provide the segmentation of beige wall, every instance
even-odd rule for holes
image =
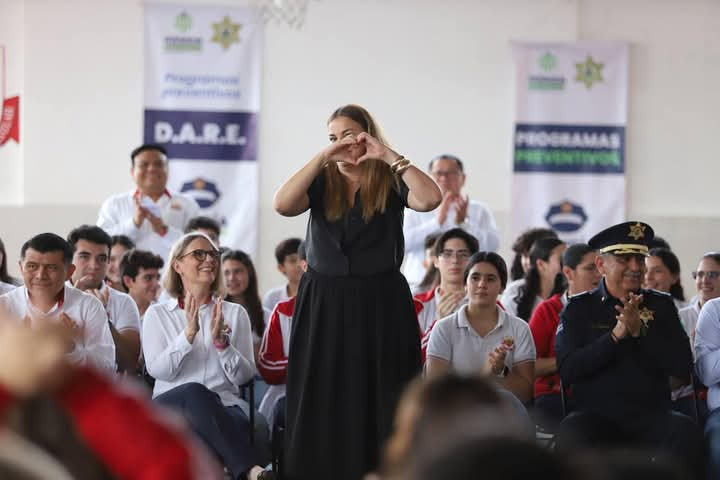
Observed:
[[[326,142],[325,118],[339,103],[356,102],[367,106],[380,121],[396,149],[423,165],[436,153],[451,152],[466,160],[469,177],[467,191],[493,208],[503,232],[509,224],[513,96],[510,40],[610,40],[631,42],[630,97],[628,136],[628,216],[650,222],[674,247],[682,260],[686,289],[691,287],[688,274],[703,251],[720,248],[717,179],[720,171],[715,140],[720,130],[720,53],[720,3],[710,0],[421,0],[326,0],[310,2],[305,27],[298,31],[271,24],[266,33],[260,133],[260,211],[258,268],[263,291],[281,281],[272,254],[275,243],[289,235],[304,235],[305,217],[285,220],[271,209],[272,192]],[[0,42],[15,44],[12,66],[16,90],[23,94],[23,147],[0,147],[0,233],[12,256],[29,235],[48,230],[63,234],[81,222],[94,222],[98,206],[108,194],[130,188],[128,152],[141,141],[142,3],[137,0],[3,0],[0,4]],[[507,254],[512,239],[503,236],[501,253]]]

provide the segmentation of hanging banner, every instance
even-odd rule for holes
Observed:
[[[18,143],[20,142],[19,131],[19,96],[5,98],[6,86],[6,67],[5,46],[0,46],[0,67],[1,71],[0,88],[0,100],[2,103],[2,110],[0,110],[0,147],[11,139]]]
[[[512,239],[530,227],[551,227],[568,243],[584,242],[595,233],[608,226],[625,220],[625,147],[627,112],[629,48],[627,44],[581,43],[513,43],[513,50],[516,69],[516,99],[512,190]]]
[[[222,7],[191,5],[145,4],[144,142],[162,145],[170,158],[168,188],[194,196],[201,208],[202,214],[220,220],[222,224],[221,244],[254,255],[257,248],[258,204],[257,131],[260,97],[263,24],[257,11],[248,7]]]

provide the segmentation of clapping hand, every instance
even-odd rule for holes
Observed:
[[[437,306],[438,318],[440,319],[445,317],[453,313],[456,309],[459,304],[463,299],[465,295],[464,291],[457,291],[455,292],[448,292],[443,294],[439,294],[440,300]]]
[[[199,330],[199,307],[197,302],[193,296],[186,292],[184,299],[184,306],[186,315],[187,323],[185,330],[186,337],[189,343],[193,343],[194,338]]]
[[[505,367],[505,361],[509,348],[505,345],[501,344],[488,354],[488,357],[486,365],[486,372],[489,374],[500,375],[503,371]]]
[[[222,308],[222,299],[218,298],[213,306],[211,325],[211,329],[213,344],[218,348],[224,348],[228,344],[227,330],[224,319]]]
[[[636,337],[640,336],[642,324],[640,317],[638,306],[643,302],[643,295],[636,295],[631,292],[626,300],[622,301],[622,306],[615,306],[615,308],[618,312],[616,319],[623,324],[632,337]]]

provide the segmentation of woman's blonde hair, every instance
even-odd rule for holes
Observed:
[[[388,196],[392,188],[400,188],[389,167],[384,161],[377,159],[371,159],[361,164],[360,200],[363,208],[363,219],[368,223],[376,212],[384,213],[387,203]],[[324,203],[326,218],[331,221],[338,221],[350,207],[346,190],[346,186],[336,162],[326,164],[325,171]],[[369,112],[361,106],[350,104],[341,107],[334,111],[328,120],[328,124],[338,117],[346,117],[359,124],[365,132],[377,139],[385,145],[389,145],[381,130]]]
[[[184,253],[189,253],[184,251],[191,242],[198,238],[204,238],[210,243],[213,249],[219,252],[218,248],[210,238],[205,234],[199,231],[195,231],[186,234],[179,239],[173,246],[170,252],[167,268],[163,275],[163,287],[169,296],[174,298],[178,298],[182,296],[184,291],[182,279],[174,267],[174,263]],[[212,293],[220,296],[224,296],[224,278],[223,280],[220,258],[217,259],[216,266],[215,278],[210,287]]]

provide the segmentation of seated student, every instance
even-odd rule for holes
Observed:
[[[259,296],[257,274],[252,260],[245,252],[238,250],[227,250],[222,254],[221,261],[226,294],[225,301],[242,305],[248,313],[252,329],[254,351],[256,363],[262,337],[270,317],[271,310],[264,309]]]
[[[439,285],[432,289],[415,295],[414,300],[420,328],[423,335],[421,342],[422,349],[425,351],[431,330],[436,321],[446,317],[456,311],[459,307],[467,302],[465,289],[464,272],[470,257],[478,251],[478,242],[476,238],[461,228],[453,228],[441,234],[435,242],[434,253],[434,263],[439,275]]]
[[[555,336],[559,322],[559,315],[570,297],[593,289],[598,286],[601,276],[595,264],[596,251],[586,244],[575,244],[570,246],[563,252],[562,261],[562,272],[567,280],[568,287],[565,292],[556,294],[539,304],[532,316],[529,323],[537,353],[535,368],[534,406],[540,415],[540,420],[559,421],[563,418],[560,395],[560,380],[557,374],[557,366],[555,354]]]
[[[428,377],[433,377],[451,370],[464,374],[478,375],[493,379],[523,402],[528,402],[532,399],[535,361],[536,355],[531,333],[527,323],[501,309],[496,302],[507,281],[507,272],[504,260],[494,252],[477,252],[470,259],[463,273],[469,301],[450,316],[438,321],[432,329],[428,343],[426,369]]]
[[[681,275],[680,268],[680,263],[677,257],[671,250],[664,248],[652,248],[645,258],[646,270],[644,284],[644,288],[657,290],[663,292],[668,293],[673,297],[676,308],[679,310],[686,305],[684,293],[680,279]]]
[[[268,291],[263,298],[263,307],[271,312],[276,304],[280,301],[286,300],[296,295],[300,280],[303,273],[302,266],[298,254],[298,249],[301,242],[300,238],[289,238],[279,243],[275,250],[275,255],[277,262],[277,268],[287,279],[287,284],[276,287]]]
[[[556,439],[558,451],[567,454],[577,448],[605,446],[642,446],[656,452],[671,452],[692,471],[697,473],[702,452],[700,431],[691,419],[671,410],[669,377],[688,378],[692,367],[692,352],[671,297],[658,291],[641,289],[648,243],[653,237],[653,228],[641,222],[625,222],[605,229],[590,239],[588,244],[599,252],[596,264],[603,277],[597,289],[572,297],[561,313],[555,343],[558,371],[564,385],[572,388],[573,410],[561,423]]]
[[[165,303],[152,305],[146,313],[143,325],[143,351],[148,373],[156,379],[153,391],[153,401],[179,411],[187,421],[191,428],[222,461],[234,479],[262,480],[272,478],[272,472],[267,472],[260,467],[249,436],[251,426],[248,419],[248,405],[239,395],[239,386],[252,379],[255,372],[250,321],[245,310],[239,305],[224,301],[218,296],[223,286],[219,250],[204,233],[192,232],[181,237],[172,248],[163,280],[165,289],[172,299]]]
[[[8,274],[7,263],[7,254],[3,243],[0,238],[0,295],[8,292],[12,290],[18,286],[20,282],[19,282]]]
[[[84,225],[72,230],[68,236],[68,242],[73,249],[73,264],[75,268],[70,280],[73,286],[96,297],[103,304],[109,320],[109,326],[115,345],[118,367],[118,371],[135,372],[140,350],[140,326],[138,308],[130,296],[117,290],[108,287],[104,282],[109,264],[109,256],[112,242],[110,236],[97,226]]]
[[[527,439],[534,438],[534,427],[530,422],[526,412],[519,411],[507,400],[516,398],[510,394],[504,395],[488,381],[476,376],[469,376],[449,373],[428,379],[418,378],[410,383],[401,396],[394,418],[394,430],[384,448],[381,469],[382,478],[395,478],[408,470],[419,457],[437,451],[442,447],[437,441],[462,432],[484,437],[493,437],[497,435]]]
[[[120,275],[122,279],[122,285],[127,293],[134,300],[139,312],[141,325],[145,314],[149,306],[156,302],[159,294],[161,273],[164,263],[163,259],[151,252],[141,250],[133,249],[124,254],[120,262]]]
[[[122,292],[126,292],[123,286],[119,268],[121,259],[126,252],[135,248],[134,242],[128,237],[124,235],[114,235],[111,237],[112,241],[112,245],[110,253],[109,267],[108,268],[105,281],[108,286]]]
[[[434,266],[435,257],[435,244],[441,233],[434,233],[427,236],[424,241],[425,255],[422,264],[425,270],[425,274],[419,283],[411,286],[411,291],[414,295],[434,289],[439,283],[439,278],[438,269]]]
[[[714,298],[704,302],[699,314],[695,336],[695,351],[696,355],[695,368],[701,382],[708,386],[707,408],[710,412],[705,425],[705,437],[707,445],[707,479],[713,479],[720,478],[720,298]],[[717,270],[702,270],[706,274],[711,271],[718,272]]]
[[[277,303],[273,311],[263,336],[259,354],[258,367],[259,373],[270,386],[261,402],[259,410],[267,419],[269,425],[284,426],[285,385],[288,363],[288,358],[291,324],[295,303],[295,296],[287,300]],[[298,249],[298,251],[303,271],[307,271],[307,260],[303,241]]]
[[[88,295],[66,283],[71,277],[75,268],[72,264],[73,254],[72,248],[63,238],[51,233],[43,233],[35,236],[24,243],[21,249],[19,263],[24,285],[0,296],[0,309],[4,309],[12,317],[21,319],[31,325],[50,321],[64,324],[71,328],[74,334],[73,341],[69,344],[67,357],[72,363],[84,365],[89,364],[103,370],[115,370],[115,349],[106,312],[101,302],[92,295]]]
[[[196,231],[206,234],[213,242],[216,246],[220,247],[219,240],[221,227],[219,222],[212,218],[205,216],[196,216],[189,220],[185,228],[185,233]]]
[[[551,229],[543,228],[532,228],[525,231],[517,237],[512,246],[512,249],[515,254],[510,271],[510,278],[511,282],[522,279],[530,266],[531,263],[529,255],[529,251],[535,241],[541,238],[549,237],[558,238],[556,232]]]
[[[542,301],[557,293],[564,291],[565,287],[563,278],[560,274],[561,266],[561,256],[566,247],[565,243],[555,237],[545,237],[537,240],[529,250],[530,264],[523,278],[510,283],[505,290],[500,301],[508,313],[517,316],[528,322],[533,311]]]
[[[686,307],[678,311],[679,315],[686,332],[690,338],[691,341],[694,345],[695,334],[698,318],[702,307],[710,300],[720,297],[720,252],[710,252],[703,255],[698,266],[697,270],[692,272],[692,278],[694,279],[697,291],[695,299]]]
[[[0,451],[0,478],[31,478],[61,480],[67,478],[117,478],[141,480],[162,479],[186,480],[197,479],[222,480],[222,471],[202,446],[194,443],[187,433],[164,421],[162,413],[150,408],[142,399],[133,396],[128,390],[116,387],[107,377],[89,367],[70,366],[65,350],[74,333],[63,325],[41,321],[29,329],[22,321],[0,310],[0,418]],[[27,432],[27,426],[22,427],[26,445],[16,452],[12,464],[16,473],[22,463],[32,462],[28,473],[39,471],[37,466],[44,466],[45,472],[39,476],[10,476],[4,471],[5,457],[10,452],[6,444],[17,415],[28,415],[38,426],[37,431]],[[40,419],[35,408],[40,405],[47,406]],[[63,426],[67,431],[52,430]]]

